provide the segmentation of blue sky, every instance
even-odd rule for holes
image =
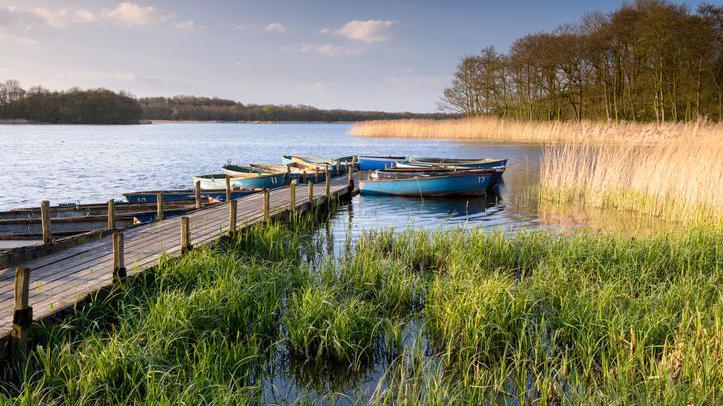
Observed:
[[[223,97],[250,103],[306,104],[324,108],[337,108],[425,112],[434,111],[442,89],[448,84],[459,58],[491,44],[504,52],[515,39],[528,33],[552,30],[560,24],[577,21],[588,10],[612,11],[620,5],[620,1],[340,1],[196,1],[146,0],[120,1],[0,0],[0,79],[17,78],[23,86],[40,85],[51,88],[100,87],[128,91],[138,96],[189,94]],[[688,2],[693,9],[699,2]]]

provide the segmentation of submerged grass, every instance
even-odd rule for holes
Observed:
[[[416,404],[463,403],[660,403],[717,404],[723,395],[723,291],[723,234],[710,226],[636,240],[624,235],[553,236],[527,232],[513,236],[476,230],[380,232],[364,235],[342,259],[312,260],[324,247],[307,246],[303,229],[274,224],[255,228],[220,247],[199,249],[180,259],[168,263],[109,298],[99,298],[75,319],[47,329],[48,337],[23,366],[19,386],[7,389],[5,401],[22,404],[53,403],[258,403],[266,400],[262,381],[274,371],[266,368],[279,350],[308,371],[359,371],[358,382],[343,388],[331,388],[311,378],[290,377],[300,389],[298,401],[314,403],[336,397],[359,402]],[[385,366],[379,377],[368,373],[372,364]],[[369,378],[376,383],[369,389],[360,389]],[[409,336],[409,320],[414,320],[415,331]]]

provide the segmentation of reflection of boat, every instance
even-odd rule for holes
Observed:
[[[398,156],[359,156],[358,159],[359,170],[365,171],[370,170],[377,170],[396,167],[397,162],[404,161],[408,158],[404,157]]]
[[[283,186],[287,184],[286,173],[260,173],[255,176],[249,177],[242,177],[230,176],[229,180],[231,188],[240,188],[244,189],[253,188],[267,188],[271,189]],[[201,189],[225,189],[227,174],[212,174],[210,175],[193,176],[193,182],[201,182]]]
[[[130,202],[134,202],[155,203],[157,194],[162,192],[164,201],[173,203],[186,201],[195,202],[195,193],[194,189],[184,189],[180,190],[162,190],[144,191],[124,193],[125,198]],[[224,181],[224,188],[204,189],[202,185],[201,195],[203,199],[213,201],[225,201],[226,194]],[[231,194],[231,198],[236,199],[254,193],[261,189],[232,189]]]
[[[418,196],[422,197],[429,196],[457,196],[480,195],[485,194],[497,174],[494,170],[427,171],[399,170],[387,170],[377,171],[368,179],[359,181],[359,189],[362,194],[377,195]]]
[[[400,168],[417,167],[450,166],[472,168],[482,168],[505,167],[508,159],[465,159],[443,158],[421,157],[412,157],[405,161],[398,162],[396,166]]]

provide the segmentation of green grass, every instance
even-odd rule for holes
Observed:
[[[21,367],[18,385],[7,387],[7,402],[23,404],[52,403],[258,403],[263,395],[262,381],[276,370],[267,366],[280,359],[300,369],[287,379],[301,391],[299,401],[312,402],[346,396],[361,402],[420,404],[502,402],[716,404],[723,395],[723,293],[723,234],[719,228],[706,227],[642,238],[619,235],[555,236],[525,232],[514,236],[471,230],[440,232],[410,231],[398,234],[383,230],[362,237],[343,258],[325,258],[323,242],[307,239],[312,223],[298,222],[291,226],[273,224],[254,228],[214,248],[201,248],[180,259],[167,262],[123,289],[95,299],[91,306],[64,324],[46,328],[44,342]],[[376,386],[360,389],[375,364],[385,366]],[[336,376],[345,376],[341,385],[324,384]]]

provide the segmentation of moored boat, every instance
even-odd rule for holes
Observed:
[[[407,160],[407,158],[402,156],[362,156],[364,155],[358,157],[359,170],[365,171],[372,170],[378,170],[396,167],[398,162]]]
[[[497,174],[494,170],[462,170],[458,171],[449,171],[425,173],[411,171],[399,172],[377,171],[375,176],[358,181],[361,194],[376,195],[419,196],[419,197],[484,195]]]
[[[226,181],[227,176],[230,180],[230,184],[233,189],[251,189],[266,188],[270,189],[280,187],[285,185],[289,182],[285,173],[264,173],[251,177],[243,177],[229,176],[225,174],[216,174],[193,176],[193,182],[200,182],[202,189],[225,189]]]
[[[316,157],[303,156],[289,155],[283,155],[283,160],[284,164],[295,163],[307,168],[323,170],[328,168],[328,170],[332,171],[336,170],[338,165],[338,161]]]
[[[397,163],[396,167],[403,168],[428,167],[441,166],[448,166],[472,168],[482,168],[505,167],[507,163],[507,159],[466,159],[444,158],[420,157],[411,157],[408,159]]]
[[[158,193],[163,193],[164,202],[181,202],[186,201],[195,202],[195,189],[183,189],[181,190],[158,190],[131,192],[123,194],[128,202],[156,203],[156,197]],[[209,189],[202,186],[201,194],[202,198],[211,202],[225,201],[226,192],[224,180],[223,188],[213,188]],[[240,189],[232,189],[231,194],[232,199],[237,199],[261,190],[259,189]]]

